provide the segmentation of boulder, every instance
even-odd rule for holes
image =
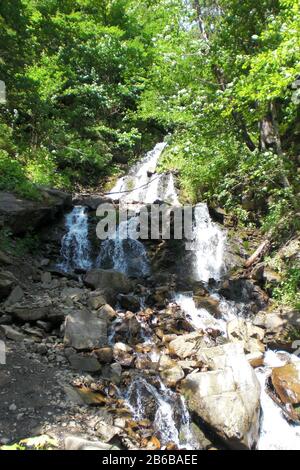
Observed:
[[[39,320],[47,319],[51,312],[52,306],[52,301],[49,296],[45,294],[46,295],[27,298],[23,301],[7,307],[6,311],[19,320],[26,322],[31,322]]]
[[[140,309],[140,301],[138,297],[134,295],[130,295],[120,294],[116,297],[119,302],[122,308],[126,309],[124,310],[129,310],[133,312],[138,312]]]
[[[133,288],[133,284],[127,276],[122,273],[113,270],[95,269],[88,272],[84,278],[84,281],[87,286],[94,289],[108,289],[116,293],[121,293],[128,294]]]
[[[300,361],[289,364],[282,367],[274,368],[272,371],[272,383],[277,393],[281,400],[285,404],[289,404],[298,405],[300,402]]]
[[[188,375],[182,383],[182,391],[187,401],[188,408],[218,436],[230,448],[235,450],[250,449],[254,448],[259,438],[260,408],[260,386],[257,378],[252,368],[247,361],[240,344],[230,344],[208,349],[201,354],[201,358],[212,370],[205,372],[194,372]]]
[[[227,324],[227,333],[229,341],[234,342],[238,342],[242,341],[244,345],[245,352],[250,353],[265,352],[265,347],[262,342],[264,338],[265,334],[264,330],[258,327],[253,325],[252,323],[241,318],[236,318]]]
[[[17,196],[14,194],[6,192],[0,192],[0,225],[2,224],[9,227],[13,234],[18,235],[23,234],[30,230],[38,228],[44,225],[49,224],[63,211],[63,209],[72,205],[70,195],[57,190],[41,189],[42,201],[30,201]]]
[[[98,412],[95,418],[95,426],[94,424],[95,433],[101,440],[101,441],[106,443],[112,440],[116,436],[120,433],[120,428],[114,426],[114,419],[113,415],[104,409]]]
[[[97,313],[99,317],[105,319],[106,321],[110,321],[116,318],[116,313],[114,309],[109,305],[108,304],[104,304]]]
[[[96,350],[94,352],[101,363],[105,363],[108,364],[112,362],[113,358],[113,349],[110,347],[104,347]]]
[[[181,359],[185,359],[194,355],[200,350],[198,349],[204,348],[208,346],[207,340],[202,333],[196,332],[179,336],[174,340],[169,343],[168,347],[170,354],[175,355]]]
[[[222,314],[220,308],[220,301],[209,296],[203,296],[205,297],[198,296],[194,296],[194,301],[197,308],[201,309],[201,308],[206,310],[212,315],[216,318],[221,318]]]
[[[175,387],[179,381],[180,382],[185,376],[185,375],[181,366],[174,361],[173,365],[167,368],[163,369],[160,373],[160,375],[163,381],[167,387]]]
[[[123,343],[119,342],[114,345],[113,350],[113,356],[116,362],[120,363],[123,366],[127,366],[127,367],[132,365],[134,358],[133,353],[133,349],[129,346]]]
[[[0,271],[0,301],[8,297],[17,283],[17,281],[13,274],[9,271]]]
[[[102,370],[102,378],[117,385],[121,384],[122,378],[122,367],[120,363],[114,363],[110,365],[105,365]]]
[[[104,294],[100,291],[94,291],[96,292],[92,292],[88,300],[88,306],[93,310],[97,310],[108,303],[106,298]]]
[[[256,311],[262,310],[267,306],[268,302],[268,297],[266,293],[252,282],[250,280],[241,278],[235,279],[228,279],[224,281],[219,292],[225,299],[233,301],[242,303],[251,304],[256,307]]]
[[[88,355],[78,354],[74,353],[76,354],[71,354],[67,356],[68,360],[70,364],[73,369],[88,372],[97,372],[101,370],[101,366],[99,362],[95,356],[93,355]]]
[[[24,292],[22,288],[20,286],[16,286],[12,291],[5,303],[5,306],[9,306],[17,303],[21,301],[24,296]]]
[[[7,339],[13,340],[14,341],[19,342],[24,340],[24,335],[12,327],[7,325],[4,325],[0,326],[0,331],[2,331]]]
[[[78,310],[67,316],[65,323],[65,334],[64,341],[65,345],[75,348],[77,350],[90,350],[103,347],[107,345],[107,322],[96,314],[91,313],[85,310]]]
[[[12,259],[5,253],[2,251],[0,251],[0,265],[12,265],[13,263]]]
[[[64,449],[68,451],[82,451],[93,450],[100,451],[98,450],[108,451],[112,451],[121,450],[116,446],[111,444],[107,444],[99,441],[90,441],[84,438],[76,436],[67,436],[64,441]]]

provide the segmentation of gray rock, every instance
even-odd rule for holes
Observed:
[[[91,313],[85,310],[80,311],[78,310],[67,316],[65,323],[65,334],[64,341],[65,345],[75,348],[77,350],[90,350],[100,348],[107,345],[107,322],[96,314]]]
[[[76,354],[72,354],[67,357],[70,363],[70,364],[73,369],[78,370],[89,372],[97,372],[101,370],[101,366],[99,362],[95,356],[91,355]]]
[[[101,307],[107,304],[107,301],[103,293],[93,292],[89,298],[88,302],[88,306],[93,310],[97,310]]]
[[[171,354],[177,356],[181,359],[185,359],[194,355],[198,352],[198,350],[202,348],[207,346],[206,340],[202,332],[195,332],[179,336],[174,340],[170,342],[168,347]]]
[[[117,446],[97,441],[90,441],[85,439],[85,438],[74,436],[69,436],[65,438],[64,442],[64,446],[65,450],[72,451],[94,450],[98,450],[113,451],[120,450]]]
[[[115,363],[113,364],[104,366],[102,370],[102,378],[109,381],[114,383],[114,384],[118,385],[121,383],[122,377],[122,367],[119,363]]]
[[[96,289],[109,289],[117,293],[123,293],[128,294],[133,288],[133,283],[129,280],[127,276],[119,272],[112,270],[95,269],[87,273],[84,279],[85,284],[89,287]]]
[[[6,311],[18,319],[27,322],[29,322],[46,319],[50,313],[52,305],[52,302],[49,296],[45,294],[44,296],[38,296],[27,299],[22,302],[19,302],[14,305],[7,307]]]
[[[0,327],[0,331],[1,331],[5,334],[6,338],[14,341],[19,342],[24,340],[24,335],[12,327],[7,325],[1,325]]]
[[[24,292],[22,288],[20,286],[16,286],[12,291],[5,303],[5,306],[7,306],[15,304],[21,301],[24,296]]]
[[[250,449],[256,446],[259,436],[260,410],[260,386],[257,378],[252,368],[247,361],[241,345],[235,343],[215,348],[208,349],[200,355],[203,360],[207,362],[208,366],[214,369],[208,372],[195,372],[187,376],[182,385],[182,391],[186,398],[189,409],[209,426],[211,430],[221,438],[230,449]]]
[[[140,301],[138,297],[134,295],[130,295],[120,294],[116,297],[119,302],[122,308],[129,310],[133,312],[138,312],[140,309]]]

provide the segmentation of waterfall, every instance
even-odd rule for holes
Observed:
[[[213,223],[209,214],[208,208],[206,204],[198,204],[195,208],[193,234],[193,240],[189,247],[194,253],[194,266],[195,280],[206,282],[210,279],[219,280],[224,272],[224,254],[226,239],[225,231],[221,230],[217,224]]]
[[[92,266],[91,253],[91,248],[88,235],[88,215],[87,208],[80,206],[75,206],[71,212],[66,215],[65,220],[65,225],[67,232],[62,240],[61,255],[62,260],[58,266],[61,269],[66,272],[72,271],[75,269],[89,270]]]
[[[131,207],[130,204],[137,203],[134,207],[137,216],[142,206],[159,201],[174,205],[179,205],[178,197],[175,187],[174,178],[172,174],[157,174],[157,166],[160,158],[166,146],[166,143],[159,143],[141,161],[131,169],[128,175],[118,180],[111,192],[111,198],[119,201],[121,208]],[[135,240],[131,234],[136,231],[138,223],[138,217],[132,217],[127,221],[121,222],[115,234],[103,242],[100,251],[97,261],[98,266],[104,268],[111,268],[131,276],[144,277],[150,274],[150,266],[144,244],[138,240]]]

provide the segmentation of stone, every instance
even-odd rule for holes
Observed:
[[[10,326],[6,325],[2,325],[1,327],[0,325],[0,331],[2,331],[6,337],[6,338],[14,341],[19,342],[24,340],[24,335]]]
[[[96,355],[99,361],[102,363],[110,364],[112,362],[113,358],[113,349],[110,347],[104,347],[102,348],[96,349],[94,352]]]
[[[47,319],[47,318],[51,311],[52,305],[52,301],[46,293],[44,296],[38,296],[29,298],[15,304],[6,308],[6,311],[19,320],[26,322],[31,322],[39,320]]]
[[[198,352],[198,350],[202,348],[207,346],[206,339],[202,333],[196,332],[191,333],[179,336],[174,340],[169,343],[168,347],[170,354],[178,356],[181,359],[185,359],[194,355]]]
[[[96,441],[91,441],[81,437],[73,436],[67,436],[64,441],[64,449],[70,451],[74,451],[95,450],[112,451],[121,450],[116,445],[108,444],[102,442]]]
[[[116,297],[119,302],[122,308],[126,309],[124,310],[129,310],[133,312],[138,312],[140,309],[140,301],[138,297],[134,295],[130,295],[120,294]]]
[[[265,346],[262,342],[265,335],[265,331],[242,318],[236,318],[227,324],[227,334],[229,341],[234,342],[238,342],[242,341],[244,345],[245,352],[252,353],[261,352],[262,354],[265,350]]]
[[[203,358],[213,370],[206,372],[194,372],[188,375],[182,383],[182,391],[187,401],[188,408],[220,438],[224,441],[225,445],[234,450],[251,449],[255,447],[259,437],[260,417],[260,385],[254,371],[247,361],[240,344],[229,344],[209,349],[203,354]]]
[[[134,358],[133,352],[132,348],[125,344],[120,342],[119,342],[114,345],[113,350],[113,356],[115,360],[116,361],[122,365],[128,367],[132,365]]]
[[[91,313],[85,310],[78,310],[67,316],[65,323],[65,329],[64,344],[77,350],[90,350],[103,347],[107,345],[107,322],[96,314]]]
[[[47,285],[51,284],[52,280],[52,276],[50,272],[43,272],[41,275],[41,280],[42,284],[43,284],[47,286]]]
[[[102,370],[102,378],[109,381],[109,382],[113,382],[114,384],[118,385],[121,383],[122,377],[122,367],[119,363],[115,363],[113,364],[104,366]]]
[[[76,370],[79,370],[87,372],[97,372],[101,370],[101,366],[99,362],[95,356],[91,355],[75,354],[70,354],[72,355],[68,355],[68,361],[69,361],[72,368]]]
[[[284,366],[272,369],[272,383],[277,393],[281,400],[285,404],[289,404],[298,405],[300,402],[300,361],[298,361]]]
[[[97,315],[101,318],[105,319],[108,322],[116,318],[117,315],[115,311],[109,304],[105,304],[98,310]]]
[[[88,306],[93,310],[97,310],[101,307],[107,304],[107,301],[103,293],[93,292],[89,298],[88,302]]]
[[[0,265],[12,265],[13,263],[12,259],[5,253],[2,251],[0,251]]]
[[[8,297],[12,291],[17,282],[17,281],[11,272],[7,271],[0,271],[0,301]]]
[[[96,416],[95,433],[101,440],[103,442],[107,443],[120,433],[120,429],[114,426],[114,420],[113,415],[105,410],[100,410]]]
[[[206,310],[212,315],[216,318],[221,318],[222,314],[220,308],[220,304],[219,300],[213,298],[208,296],[203,297],[197,296],[194,297],[195,304],[197,308],[201,309],[201,308]]]
[[[246,358],[249,364],[254,368],[262,367],[264,364],[264,353],[260,352],[255,352],[257,353],[251,353],[246,355]]]
[[[19,302],[23,299],[24,295],[24,292],[22,288],[18,285],[13,289],[11,293],[7,299],[5,303],[5,307],[6,306],[12,305]]]
[[[163,381],[167,387],[175,387],[179,381],[180,382],[185,376],[185,375],[181,366],[174,361],[172,365],[168,365],[170,366],[163,369],[160,373],[160,375]]]
[[[128,294],[133,288],[133,284],[126,275],[116,271],[112,270],[95,269],[88,272],[84,278],[84,281],[87,286],[96,289],[109,289],[117,293],[121,293]]]
[[[12,193],[4,192],[0,191],[0,225],[3,224],[9,227],[14,235],[21,235],[27,232],[31,229],[36,229],[54,220],[59,214],[63,212],[64,208],[72,206],[71,196],[58,190],[53,190],[44,188],[40,188],[42,199],[41,201],[30,201],[22,198]]]

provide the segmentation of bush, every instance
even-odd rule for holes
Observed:
[[[11,191],[16,193],[26,198],[33,199],[39,199],[40,195],[38,190],[28,179],[25,172],[24,168],[21,163],[17,160],[9,156],[9,155],[5,150],[0,150],[0,191]]]

